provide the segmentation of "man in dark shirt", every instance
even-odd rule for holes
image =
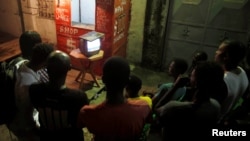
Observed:
[[[137,141],[140,136],[144,126],[146,122],[148,122],[151,117],[151,110],[147,102],[140,100],[127,100],[124,95],[124,87],[128,84],[130,73],[130,68],[127,60],[121,57],[117,56],[112,56],[104,63],[102,81],[104,82],[106,90],[106,99],[101,103],[97,105],[87,105],[83,106],[81,110],[79,115],[78,122],[79,127],[86,127],[94,136],[94,141]]]
[[[30,96],[31,101],[35,108],[37,108],[39,112],[39,120],[41,125],[40,129],[41,133],[41,141],[53,140],[68,141],[74,140],[75,141],[82,141],[84,140],[82,128],[77,128],[76,123],[77,118],[80,108],[85,105],[89,103],[88,99],[85,93],[80,90],[76,90],[68,88],[65,84],[67,73],[71,68],[70,64],[70,60],[69,56],[65,53],[60,51],[53,51],[48,58],[47,67],[49,78],[49,83],[37,84],[31,85],[29,90]]]

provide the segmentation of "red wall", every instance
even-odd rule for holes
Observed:
[[[97,62],[94,68],[94,72],[98,75],[102,75],[102,67],[105,60],[111,56],[116,55],[126,57],[126,51],[128,31],[129,25],[131,4],[130,0],[96,0],[96,17],[95,31],[99,32],[104,33],[104,37],[102,41],[102,50],[104,50],[104,57],[101,61]],[[78,36],[86,33],[91,31],[87,29],[77,28],[71,26],[71,0],[61,0],[59,5],[55,0],[55,10],[57,41],[57,48],[67,53],[76,48],[78,48],[79,42]],[[72,58],[72,63],[73,67],[77,68],[81,67],[78,61]]]

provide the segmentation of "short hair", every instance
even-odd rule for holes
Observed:
[[[113,56],[109,58],[105,61],[103,68],[103,74],[102,79],[107,88],[109,86],[115,89],[119,89],[124,88],[127,84],[129,80],[130,73],[130,69],[128,61],[124,58],[120,56]]]
[[[206,52],[204,51],[198,51],[194,54],[193,59],[193,61],[197,62],[198,61],[206,61],[208,58],[208,56]]]
[[[71,63],[70,58],[67,54],[62,51],[56,50],[57,51],[53,51],[49,56],[47,62],[47,69],[50,81],[52,79],[57,79],[61,77],[64,77],[68,74],[67,73],[71,68]]]
[[[44,63],[45,65],[48,55],[49,57],[50,53],[54,51],[54,48],[52,44],[46,43],[39,43],[35,45],[32,49],[32,53],[31,60],[33,64],[39,64]]]
[[[37,43],[41,43],[42,41],[40,34],[37,32],[32,30],[28,30],[21,34],[20,38],[19,39],[19,44],[22,55],[22,57],[26,59],[30,59],[32,55],[32,49]]]
[[[202,89],[204,91],[205,89],[206,94],[204,93],[205,94],[201,97],[205,97],[209,98],[214,91],[218,91],[218,89],[216,89],[217,85],[219,85],[224,82],[224,71],[221,65],[213,61],[202,61],[198,63],[195,68],[195,77],[198,89]]]
[[[218,62],[210,61],[203,61],[198,63],[195,69],[195,75],[198,80],[199,84],[205,83],[207,83],[203,85],[206,87],[208,87],[212,83],[219,82],[224,80],[224,72],[222,66],[217,63]]]
[[[174,62],[174,67],[176,72],[177,70],[177,73],[182,74],[183,74],[187,71],[188,67],[188,64],[186,60],[181,58],[175,58],[170,62]]]
[[[225,45],[225,51],[228,55],[230,59],[228,63],[229,63],[236,66],[245,58],[247,50],[246,46],[241,42],[237,40],[224,40],[223,42]]]
[[[138,76],[134,75],[130,75],[128,85],[127,83],[126,89],[130,91],[129,96],[130,97],[134,97],[138,95],[138,93],[142,86],[142,81]]]

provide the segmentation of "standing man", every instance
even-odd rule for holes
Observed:
[[[49,78],[49,83],[44,83],[31,85],[29,90],[30,96],[31,101],[35,108],[37,108],[39,112],[39,120],[41,125],[40,128],[40,141],[56,140],[63,141],[84,141],[83,132],[82,128],[76,127],[77,117],[81,107],[89,103],[88,99],[85,93],[81,90],[77,90],[68,88],[65,83],[67,74],[67,72],[71,69],[70,58],[66,53],[57,50],[57,51],[52,52],[48,58],[47,63],[47,67]]]

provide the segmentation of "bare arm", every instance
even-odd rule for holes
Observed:
[[[178,88],[184,87],[187,83],[189,80],[189,78],[187,77],[183,77],[179,76],[175,82],[172,88],[168,90],[165,94],[160,94],[164,96],[160,97],[160,100],[156,101],[154,108],[156,109],[160,107],[170,101],[173,95],[174,95]]]

